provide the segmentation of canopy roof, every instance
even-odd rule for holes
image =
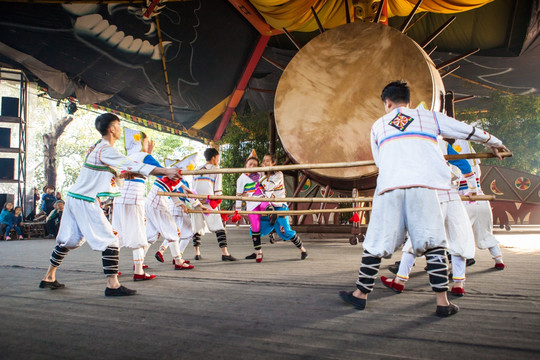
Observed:
[[[335,0],[318,1],[256,0],[188,0],[163,2],[152,12],[140,1],[96,2],[44,3],[37,0],[30,2],[0,3],[0,64],[21,68],[31,77],[38,80],[51,96],[57,98],[76,97],[79,103],[117,112],[129,119],[160,130],[200,139],[219,139],[234,111],[273,111],[273,94],[281,73],[278,65],[285,66],[297,51],[282,29],[291,30],[294,38],[302,45],[318,34],[318,26],[311,10],[312,5],[323,27],[331,28],[347,22],[347,6],[352,21],[370,17],[374,2]],[[540,55],[538,0],[450,1],[424,0],[407,34],[421,43],[455,12],[458,19],[431,43],[439,48],[431,57],[438,63],[477,47],[482,51],[461,62],[458,70],[444,79],[447,90],[454,90],[457,95],[484,95],[494,90],[512,93],[537,93],[540,81],[538,66]],[[389,0],[382,20],[389,19],[389,26],[400,27],[415,1]],[[262,55],[271,62],[260,60]]]

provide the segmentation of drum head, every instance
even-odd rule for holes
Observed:
[[[428,109],[441,110],[444,88],[442,80],[431,59],[414,41],[396,29],[379,24],[358,22],[341,26],[325,32],[306,44],[290,62],[284,71],[278,84],[275,97],[275,117],[279,136],[286,152],[297,163],[351,162],[372,159],[370,144],[370,130],[373,123],[385,113],[380,95],[385,85],[394,80],[405,80],[411,88],[411,108],[423,102]],[[377,171],[375,166],[368,167],[310,170],[309,174],[318,181],[338,188],[365,187],[357,185],[371,178],[369,187],[373,187],[373,178]]]

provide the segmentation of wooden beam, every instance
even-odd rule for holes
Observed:
[[[258,41],[251,55],[238,84],[234,90],[229,103],[222,118],[219,126],[214,136],[213,140],[218,141],[222,136],[228,123],[246,88],[250,78],[263,53],[270,38],[270,36],[261,36]]]

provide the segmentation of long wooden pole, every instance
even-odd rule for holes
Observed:
[[[300,210],[272,211],[268,210],[260,211],[249,211],[241,210],[237,211],[231,210],[196,210],[188,209],[187,213],[214,214],[224,214],[231,215],[235,214],[244,215],[254,214],[265,215],[273,214],[282,215],[300,215],[311,214],[326,213],[349,212],[371,210],[371,207],[359,207],[357,208],[343,208],[311,210]]]
[[[353,167],[368,166],[375,165],[375,162],[371,160],[366,161],[346,162],[328,163],[281,165],[265,167],[241,168],[224,168],[197,170],[182,170],[181,175],[193,175],[216,174],[223,174],[265,172],[278,171],[310,169],[348,168]],[[471,159],[482,159],[495,157],[495,155],[491,153],[476,153],[472,154],[467,154],[447,155],[444,157],[448,160]],[[508,157],[512,156],[512,152],[500,152],[501,157]]]
[[[216,195],[187,194],[174,192],[158,192],[158,195],[163,196],[190,198],[216,200],[236,200],[256,202],[281,202],[308,203],[347,203],[360,202],[373,201],[373,197],[362,197],[340,198],[289,198],[291,197],[279,198],[253,197],[238,196]],[[495,195],[475,195],[470,198],[466,196],[461,196],[461,200],[466,201],[490,201],[496,199]]]

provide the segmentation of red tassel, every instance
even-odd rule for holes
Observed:
[[[229,220],[229,216],[226,214],[221,214],[221,216],[222,220],[226,222],[227,221]]]
[[[163,177],[162,176],[161,181],[172,190],[180,181],[180,179],[178,180],[172,180],[167,177]]]
[[[208,202],[212,209],[216,209],[219,205],[221,202],[221,200],[209,200]]]
[[[355,212],[351,218],[348,220],[354,223],[356,223],[360,222],[360,219],[358,213]]]
[[[231,221],[235,223],[239,221],[241,218],[241,217],[238,213],[238,211],[235,211],[234,215],[232,216]]]

